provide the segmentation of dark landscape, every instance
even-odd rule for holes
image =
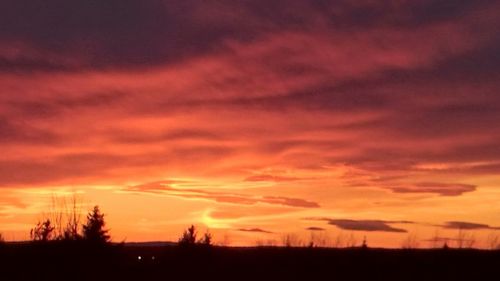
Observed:
[[[189,248],[178,246],[159,246],[116,244],[100,247],[78,243],[55,242],[46,244],[26,243],[9,243],[0,248],[0,261],[3,280],[200,280],[489,280],[498,273],[500,262],[500,251],[443,249],[421,250],[399,250],[354,248],[348,249],[265,247],[254,247],[238,248],[234,247],[196,246]]]

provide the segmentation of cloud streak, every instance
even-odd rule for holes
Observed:
[[[315,220],[326,221],[330,225],[332,225],[344,230],[358,231],[375,232],[383,232],[406,233],[407,230],[400,228],[393,227],[391,224],[413,224],[413,222],[407,221],[395,221],[373,220],[363,220],[341,219],[319,218],[308,218],[308,220]]]
[[[238,231],[245,232],[260,233],[271,234],[274,233],[266,230],[264,230],[260,228],[240,228],[242,229],[238,229]]]
[[[317,208],[321,207],[318,203],[298,198],[293,198],[278,196],[254,196],[235,193],[223,192],[217,192],[200,189],[175,188],[167,185],[171,182],[167,181],[168,182],[154,182],[141,185],[132,186],[125,189],[125,191],[132,192],[156,194],[160,194],[190,199],[197,199],[212,200],[216,202],[243,205],[254,205],[260,203],[301,208]]]
[[[397,193],[434,193],[438,194],[442,196],[457,196],[461,195],[466,192],[472,192],[476,190],[476,186],[472,185],[464,184],[457,184],[435,183],[418,183],[418,184],[406,186],[396,187],[390,187],[390,189]]]
[[[495,230],[500,230],[500,227],[495,227],[484,224],[470,222],[458,221],[448,221],[441,227],[451,229],[473,230],[482,230],[486,229]]]

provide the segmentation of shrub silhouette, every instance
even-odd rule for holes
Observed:
[[[70,198],[53,196],[52,199],[49,211],[42,213],[43,217],[31,231],[30,235],[33,240],[40,241],[46,240],[69,241],[79,240],[83,237],[80,233],[81,225],[81,204],[77,196],[74,194],[72,198]]]
[[[109,241],[110,237],[107,233],[109,232],[105,228],[104,214],[102,214],[98,206],[95,206],[91,212],[87,216],[87,221],[85,225],[83,225],[83,233],[82,238],[87,241],[95,243],[105,243]]]
[[[50,219],[48,219],[42,222],[38,222],[36,226],[32,229],[31,228],[30,235],[32,240],[35,241],[47,242],[53,238],[53,233],[55,228],[51,223]]]
[[[74,194],[69,203],[71,208],[67,208],[67,204],[65,200],[63,200],[63,205],[66,210],[66,225],[63,230],[61,235],[61,239],[66,241],[70,240],[78,240],[82,239],[82,235],[79,232],[81,217],[81,210],[79,206],[80,204],[79,200],[75,194]]]

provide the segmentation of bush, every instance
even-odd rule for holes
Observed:
[[[53,239],[54,226],[52,226],[50,219],[48,219],[42,222],[38,222],[37,224],[30,232],[31,239],[34,241],[46,242]]]

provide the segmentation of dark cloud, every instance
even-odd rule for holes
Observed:
[[[493,227],[486,224],[475,223],[471,222],[457,221],[448,221],[441,227],[452,229],[473,230],[489,229],[494,230],[499,230],[500,228],[500,227]]]
[[[167,62],[197,52],[209,49],[215,43],[231,34],[231,30],[226,31],[223,25],[216,27],[204,25],[194,17],[195,8],[190,1],[133,0],[79,1],[70,2],[59,0],[49,0],[39,4],[24,0],[15,2],[3,0],[0,6],[1,14],[0,24],[5,27],[0,34],[3,41],[20,42],[33,48],[37,48],[37,52],[31,57],[11,58],[4,66],[14,65],[43,70],[54,69],[58,70],[68,67],[99,67],[113,65],[136,65],[155,64],[159,62]],[[64,56],[74,57],[73,62],[68,65],[65,61]],[[51,60],[43,59],[45,57],[55,57]]]
[[[341,229],[347,230],[358,231],[372,231],[404,233],[408,230],[392,227],[391,224],[411,224],[414,222],[406,221],[395,221],[373,220],[361,220],[341,219],[319,218],[306,218],[309,220],[316,220],[327,221],[328,224],[333,225]]]
[[[261,229],[262,228],[241,228],[237,230],[243,232],[248,232],[261,233],[272,234],[273,232]]]
[[[310,227],[306,228],[306,230],[313,231],[323,231],[327,230],[325,228],[317,227]]]
[[[389,187],[393,192],[400,193],[433,193],[438,194],[442,196],[457,196],[461,195],[466,192],[471,192],[476,190],[476,186],[467,184],[458,184],[436,183],[417,183],[417,184],[405,186]]]
[[[384,221],[378,220],[349,220],[341,219],[337,220],[333,219],[328,222],[330,224],[346,230],[363,231],[370,231],[393,232],[407,232],[405,229],[395,228],[388,224],[395,223],[399,222]]]
[[[450,21],[489,8],[487,1],[475,1],[471,3],[452,1],[421,1],[417,3],[367,2],[353,4],[348,1],[325,1],[321,0],[301,1],[296,0],[264,1],[221,1],[208,3],[190,0],[148,0],[144,1],[136,0],[79,1],[49,0],[39,3],[26,0],[0,2],[0,38],[11,51],[0,58],[0,69],[5,71],[20,70],[63,71],[72,68],[91,68],[111,66],[142,66],[169,63],[205,53],[224,50],[224,43],[230,40],[248,42],[260,36],[277,30],[308,31],[318,26],[331,29],[340,29],[352,32],[372,28],[388,28],[395,27],[409,30],[436,23]]]

